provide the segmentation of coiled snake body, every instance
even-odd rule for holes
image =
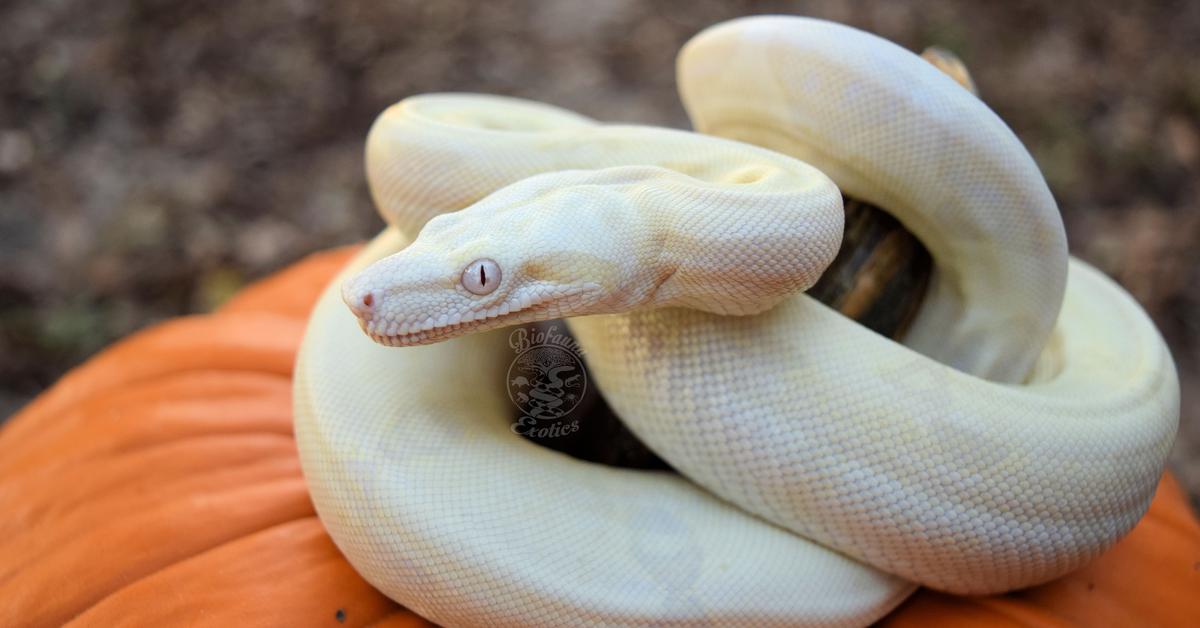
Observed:
[[[762,17],[720,24],[697,36],[679,56],[679,79],[685,104],[700,134],[645,127],[607,126],[547,105],[493,97],[446,94],[411,98],[384,113],[368,138],[367,163],[373,196],[390,225],[327,290],[312,317],[296,369],[295,408],[302,463],[320,516],[343,552],[373,585],[427,617],[446,624],[772,625],[868,623],[892,608],[919,584],[959,593],[1001,592],[1055,578],[1097,555],[1131,528],[1149,504],[1177,426],[1178,385],[1170,355],[1150,320],[1127,294],[1097,271],[1068,257],[1061,219],[1036,165],[1006,126],[972,94],[911,53],[864,32],[812,19]],[[514,436],[503,386],[507,334],[498,327],[568,316],[598,385],[624,423],[682,475],[611,468],[574,460]],[[902,344],[876,335],[802,294],[837,253],[842,223],[840,190],[890,211],[929,248],[936,267],[929,294]]]

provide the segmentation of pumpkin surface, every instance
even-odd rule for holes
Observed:
[[[325,533],[309,501],[292,436],[290,372],[309,310],[323,287],[354,251],[342,249],[314,256],[246,289],[214,314],[181,318],[130,336],[75,369],[0,428],[0,626],[99,625],[244,625],[415,626],[428,624],[380,594],[358,576]],[[1002,626],[1125,625],[1188,625],[1200,616],[1200,527],[1176,481],[1166,475],[1148,514],[1130,535],[1098,560],[1060,580],[1008,595],[967,599],[921,590],[884,621],[889,626],[964,625]]]

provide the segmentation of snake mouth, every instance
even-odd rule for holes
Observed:
[[[584,287],[558,293],[522,304],[515,308],[501,309],[492,314],[494,308],[476,314],[468,320],[450,321],[426,319],[425,323],[411,326],[417,329],[405,329],[406,325],[388,321],[384,326],[360,318],[359,323],[365,334],[378,344],[394,347],[416,346],[432,344],[460,336],[518,324],[561,318],[582,313],[588,296],[600,290],[598,285],[590,284]]]
[[[474,331],[485,329],[481,327],[461,324],[442,328],[436,328],[419,332],[383,334],[369,332],[364,324],[363,329],[374,342],[387,346],[396,347],[416,346],[435,343]]]

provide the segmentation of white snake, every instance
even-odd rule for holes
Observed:
[[[965,595],[1004,591],[1050,580],[1094,558],[1134,526],[1150,502],[1178,423],[1178,384],[1170,354],[1153,325],[1131,297],[1094,269],[1068,257],[1062,222],[1042,176],[1015,136],[981,101],[920,58],[871,34],[817,20],[761,16],[717,25],[694,38],[679,56],[680,92],[699,134],[637,126],[607,126],[551,106],[490,96],[436,95],[411,98],[383,113],[367,140],[368,177],[378,206],[390,225],[327,289],[313,314],[296,368],[295,409],[302,463],[319,515],[342,551],[374,586],[424,616],[450,625],[854,625],[877,620],[920,584]],[[499,326],[568,316],[601,391],[626,425],[682,475],[621,469],[578,461],[514,435],[503,370],[513,355]],[[890,211],[929,248],[936,266],[931,290],[902,345],[869,331],[804,295],[839,248],[842,220],[839,190]]]

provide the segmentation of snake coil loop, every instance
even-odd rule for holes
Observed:
[[[716,25],[687,43],[677,62],[681,94],[698,133],[602,124],[547,105],[505,98],[450,94],[411,98],[384,112],[368,137],[367,166],[373,197],[390,226],[330,286],[314,311],[296,368],[295,409],[302,464],[319,514],[343,553],[374,586],[426,617],[451,625],[857,625],[878,619],[920,584],[965,594],[1005,591],[1053,579],[1099,554],[1130,529],[1148,507],[1177,427],[1180,395],[1172,359],[1156,329],[1134,300],[1103,274],[1068,256],[1062,221],[1037,166],[1010,130],[976,97],[917,56],[870,34],[818,20],[759,16]],[[534,445],[513,434],[503,385],[509,352],[501,326],[567,315],[601,391],[631,430],[681,474],[626,470],[585,463]],[[902,344],[875,334],[802,294],[837,251],[842,221],[838,190],[888,210],[929,248],[935,266],[930,291]],[[483,258],[495,265],[495,287],[462,283],[464,267]]]

